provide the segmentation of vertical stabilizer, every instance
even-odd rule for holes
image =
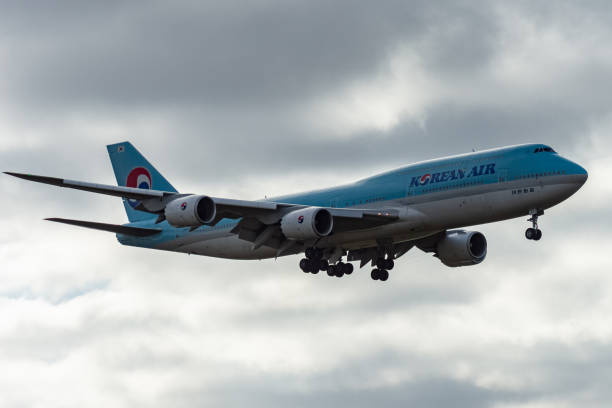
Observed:
[[[108,145],[107,148],[116,179],[119,186],[123,186],[172,192],[177,191],[149,162],[129,141],[115,144]],[[150,213],[139,211],[135,209],[139,201],[124,199],[124,205],[129,221],[133,222],[147,220],[155,217],[155,215]]]

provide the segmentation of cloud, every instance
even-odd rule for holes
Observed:
[[[0,234],[0,406],[189,406],[200,404],[232,406],[445,405],[488,407],[608,406],[612,335],[608,322],[612,306],[606,295],[612,288],[608,259],[611,191],[609,185],[611,96],[610,12],[606,2],[393,2],[266,2],[239,4],[183,1],[173,3],[116,1],[94,4],[66,1],[27,6],[20,2],[5,2],[0,19],[0,168],[113,184],[114,180],[103,145],[129,139],[181,190],[239,198],[257,198],[348,182],[418,160],[523,142],[545,142],[589,169],[589,181],[575,197],[548,211],[541,221],[545,239],[536,244],[523,239],[524,218],[475,227],[486,234],[490,251],[483,265],[449,270],[434,258],[415,249],[402,257],[385,286],[370,281],[367,267],[344,279],[301,274],[295,257],[264,261],[239,262],[121,247],[112,235],[43,222],[43,217],[58,216],[113,222],[126,220],[119,200],[0,177],[2,226]]]

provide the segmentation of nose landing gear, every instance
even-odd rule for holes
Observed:
[[[537,221],[538,221],[538,217],[544,214],[544,211],[539,209],[533,209],[528,212],[532,216],[527,221],[532,223],[532,227],[527,229],[525,232],[525,236],[528,240],[532,240],[539,241],[542,237],[542,231],[539,229]]]

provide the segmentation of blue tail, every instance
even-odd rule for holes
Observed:
[[[172,192],[178,192],[149,162],[129,141],[115,144],[108,145],[107,148],[118,185],[123,186]],[[124,199],[124,205],[129,221],[133,222],[146,220],[157,217],[153,214],[137,210],[133,207],[137,207],[139,201]]]

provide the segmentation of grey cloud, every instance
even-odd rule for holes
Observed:
[[[336,406],[340,405],[363,406],[377,405],[384,401],[385,406],[398,406],[415,405],[429,407],[448,406],[491,407],[506,403],[520,405],[535,401],[556,403],[560,400],[592,406],[604,406],[611,396],[605,385],[609,381],[610,371],[607,367],[611,350],[592,344],[583,344],[578,347],[585,353],[580,359],[567,346],[557,343],[547,343],[525,348],[505,347],[496,350],[487,348],[482,352],[488,353],[488,359],[482,361],[484,372],[494,372],[503,367],[519,380],[524,374],[532,385],[518,392],[513,386],[479,386],[471,382],[441,377],[439,371],[445,371],[444,366],[469,357],[464,355],[442,359],[412,356],[395,351],[382,352],[349,362],[340,369],[316,374],[307,379],[291,375],[277,376],[266,373],[240,375],[221,385],[210,388],[181,388],[167,395],[167,401],[178,402],[180,406],[195,403],[213,403],[228,406],[242,406],[249,401],[256,406],[283,406],[287,404],[298,406]],[[396,380],[395,384],[382,385],[377,382],[383,379],[385,370],[393,372],[430,372],[422,378],[410,380]],[[362,387],[353,386],[363,383]]]
[[[103,144],[129,139],[178,187],[189,186],[201,192],[222,189],[258,190],[266,180],[281,193],[300,190],[305,176],[326,187],[325,175],[332,174],[348,181],[414,161],[508,144],[544,141],[571,158],[607,154],[593,145],[612,147],[605,137],[588,139],[592,131],[606,132],[605,121],[611,112],[611,60],[604,47],[612,37],[608,2],[385,2],[266,2],[256,4],[181,2],[42,2],[34,6],[4,1],[0,18],[0,127],[16,134],[0,134],[0,168],[109,183],[114,181]],[[565,403],[569,406],[608,406],[610,399],[610,340],[607,325],[608,263],[592,251],[606,250],[610,209],[603,204],[584,212],[583,200],[605,194],[589,184],[572,200],[551,211],[542,220],[546,238],[536,246],[523,242],[524,219],[480,226],[491,244],[487,262],[473,268],[446,270],[438,260],[414,250],[401,259],[387,286],[372,284],[366,267],[347,279],[305,275],[296,268],[297,257],[263,262],[233,262],[119,247],[113,236],[43,224],[40,218],[53,215],[114,222],[125,219],[119,200],[32,184],[0,175],[2,227],[0,234],[0,334],[2,366],[32,369],[27,391],[13,373],[0,376],[0,390],[11,390],[13,401],[0,392],[0,404],[31,406],[41,402],[34,390],[65,376],[46,398],[77,388],[103,390],[104,398],[74,396],[75,405],[157,406],[230,405],[279,406],[491,406]],[[397,124],[386,130],[357,130],[341,136],[323,129],[305,111],[356,84],[376,84],[376,79],[391,74],[390,59],[408,49],[441,92],[422,107],[422,118],[400,115]],[[583,48],[574,52],[580,56],[544,73],[515,55],[528,77],[499,78],[499,63],[511,49],[528,50],[529,57],[563,52],[530,41],[543,32]],[[574,248],[584,266],[563,265],[561,248]],[[594,174],[589,182],[605,183],[605,177]],[[34,376],[39,363],[47,370]],[[67,364],[73,377],[61,371]]]
[[[298,129],[293,134],[281,133],[277,135],[256,136],[226,135],[222,138],[198,138],[195,129],[187,130],[182,134],[202,148],[186,150],[183,144],[172,144],[160,160],[179,163],[175,170],[180,173],[180,177],[192,177],[206,187],[207,174],[216,174],[216,178],[228,182],[255,169],[260,174],[284,174],[290,177],[292,173],[301,173],[303,169],[312,168],[315,173],[320,169],[331,169],[343,171],[359,163],[357,176],[348,176],[347,182],[375,171],[383,171],[413,162],[436,157],[469,152],[473,149],[481,150],[498,146],[522,143],[547,143],[553,145],[560,153],[570,152],[580,143],[590,143],[580,137],[589,131],[589,120],[562,106],[551,106],[534,111],[528,108],[503,111],[493,107],[463,107],[452,104],[433,107],[428,113],[425,129],[413,121],[406,121],[388,132],[363,132],[355,135],[349,140],[334,138],[313,139],[306,136]],[[227,166],[220,173],[217,160],[222,160]],[[195,167],[200,171],[196,176],[192,171]],[[223,146],[232,146],[227,151]]]
[[[17,38],[25,33],[25,22],[32,19],[51,33],[37,45],[52,50],[50,55],[27,49],[23,51],[46,61],[20,66],[27,58],[14,58],[14,69],[8,68],[11,92],[18,102],[23,97],[52,111],[75,105],[102,110],[110,121],[117,117],[112,111],[129,107],[139,116],[147,109],[169,126],[164,140],[154,145],[168,155],[157,160],[175,163],[178,177],[205,174],[216,174],[215,180],[226,182],[245,173],[279,173],[308,167],[339,170],[356,162],[371,169],[384,169],[424,158],[525,141],[553,142],[578,141],[593,121],[609,112],[609,67],[604,61],[587,61],[563,88],[548,96],[544,87],[535,101],[532,90],[519,88],[515,96],[482,79],[493,68],[488,63],[504,51],[498,6],[458,2],[436,7],[426,3],[397,4],[390,2],[376,5],[292,3],[258,5],[252,8],[210,4],[203,6],[187,2],[184,8],[157,3],[144,10],[129,2],[75,16],[83,5],[72,5],[59,12],[49,6],[30,12],[20,8],[6,16]],[[482,94],[501,92],[496,106],[464,104],[460,93],[426,110],[425,129],[409,118],[388,132],[371,131],[353,135],[349,143],[303,125],[294,115],[309,101],[384,69],[390,53],[398,46],[411,47],[421,56],[432,76],[444,84],[459,80]],[[559,13],[544,12],[530,16],[527,9],[516,7],[524,19],[535,18],[545,26],[555,27]],[[148,133],[125,135],[136,142],[149,139]],[[78,37],[70,34],[84,25],[91,27]],[[218,162],[231,165],[230,169],[219,173]],[[597,87],[585,88],[585,83],[598,83]],[[148,155],[162,155],[149,149]]]
[[[519,143],[545,143],[553,145],[560,153],[570,152],[581,145],[591,143],[582,137],[589,132],[590,120],[565,106],[550,105],[535,111],[527,107],[502,111],[494,107],[464,107],[446,103],[429,110],[425,128],[412,121],[405,121],[388,132],[363,132],[352,136],[350,140],[334,138],[313,138],[299,129],[282,128],[275,134],[264,134],[263,124],[258,124],[254,133],[245,122],[245,135],[237,132],[220,135],[202,135],[197,119],[185,118],[190,125],[183,125],[176,117],[176,128],[165,142],[147,143],[144,147],[137,142],[144,136],[136,136],[132,142],[179,187],[186,182],[197,183],[203,188],[217,184],[238,182],[245,174],[266,176],[284,174],[287,179],[311,167],[314,173],[331,170],[345,171],[359,162],[359,172],[354,176],[347,175],[346,183],[376,171],[383,171],[420,160]],[[37,168],[51,175],[75,178],[84,171],[99,182],[115,183],[102,144],[95,150],[78,152],[79,156],[89,156],[96,165],[94,174],[90,166],[73,159],[80,145],[71,145],[69,151],[63,142],[53,146],[54,153],[50,156],[48,148],[42,151],[33,150],[0,154],[7,169],[36,172]]]
[[[28,48],[10,47],[17,57],[9,68],[10,88],[17,97],[25,97],[34,102],[39,99],[50,102],[107,103],[182,104],[190,100],[209,105],[240,105],[308,97],[329,87],[372,71],[388,53],[390,48],[406,37],[417,34],[424,23],[421,18],[427,3],[405,4],[397,1],[375,6],[370,3],[301,3],[297,2],[263,3],[249,7],[228,3],[195,4],[191,2],[170,5],[156,1],[144,9],[136,3],[96,10],[79,3],[65,8],[62,14],[47,6],[35,11],[17,10],[22,24],[14,24],[15,14],[5,14],[15,37],[28,36],[33,13],[35,22],[43,20],[38,29],[46,35],[30,43]]]
[[[264,378],[264,381],[260,380],[253,383],[229,385],[219,389],[210,390],[206,393],[196,394],[185,391],[180,392],[173,401],[179,401],[179,406],[188,406],[193,402],[219,404],[232,407],[247,404],[253,404],[257,407],[289,405],[299,407],[310,407],[314,405],[322,407],[336,407],[340,405],[349,405],[355,407],[369,407],[380,404],[383,400],[386,407],[404,407],[408,405],[426,407],[435,407],[452,405],[458,407],[488,407],[497,398],[495,393],[467,383],[445,379],[435,379],[403,384],[396,386],[368,389],[343,389],[334,387],[333,378],[328,378],[331,382],[329,388],[312,393],[292,392],[282,388],[282,384],[286,383],[286,378]],[[278,389],[270,389],[270,383],[279,383]],[[209,395],[213,390],[213,398]]]

